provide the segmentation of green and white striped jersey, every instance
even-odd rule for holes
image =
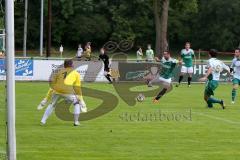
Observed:
[[[193,67],[193,63],[194,51],[191,49],[188,50],[184,49],[181,51],[181,57],[184,63],[183,65],[186,67]]]

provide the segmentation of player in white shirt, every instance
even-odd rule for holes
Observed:
[[[204,94],[204,99],[208,105],[209,108],[212,108],[214,103],[217,103],[221,105],[224,110],[225,108],[224,102],[225,101],[216,99],[212,96],[214,96],[214,92],[217,87],[218,87],[219,83],[220,76],[221,72],[225,69],[226,70],[230,73],[230,68],[221,61],[216,58],[217,56],[217,51],[213,49],[209,52],[210,59],[208,61],[208,70],[205,76],[199,79],[199,81],[207,81]]]
[[[232,97],[232,104],[234,104],[235,103],[236,93],[237,90],[239,85],[240,85],[240,49],[236,49],[235,52],[235,57],[232,62],[230,70],[232,74],[233,72],[233,78],[232,83],[233,81]]]

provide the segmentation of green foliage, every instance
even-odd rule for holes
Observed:
[[[61,13],[63,16],[63,18],[67,18],[65,19],[70,18],[68,17],[74,14],[73,5],[73,0],[60,0],[61,4]]]
[[[231,50],[234,48],[238,47],[240,40],[239,36],[240,30],[239,26],[240,24],[240,1],[238,0],[221,1],[217,0],[201,0],[199,4],[199,13],[202,14],[197,14],[194,18],[193,37],[194,41],[198,47],[209,48],[216,48],[222,50]]]
[[[197,0],[171,0],[170,4],[169,15],[169,39],[171,47],[176,48],[180,48],[182,47],[184,42],[190,40],[192,29],[192,24],[191,20],[193,16],[193,15],[197,14],[198,10],[198,7]]]
[[[140,45],[145,47],[147,43],[155,44],[155,30],[152,1],[146,0],[72,0],[53,0],[52,3],[53,16],[52,21],[52,40],[54,46],[59,46],[61,42],[67,47],[75,49],[78,43],[84,43],[90,40],[96,48],[101,47],[103,43],[109,40],[120,41],[124,39],[133,40],[136,46]],[[216,48],[220,50],[230,50],[238,46],[240,41],[239,37],[240,29],[238,26],[240,25],[240,0],[231,0],[227,1],[221,0],[170,0],[170,4],[168,26],[168,38],[170,49],[181,48],[185,41],[191,41],[195,49],[199,48],[203,49]],[[40,0],[29,0],[28,37],[28,48],[37,49],[39,45],[40,7]],[[16,48],[22,49],[23,33],[24,3],[15,3],[15,20]],[[47,26],[47,1],[45,1],[45,29],[45,33]],[[3,25],[3,19],[0,19],[0,26]]]
[[[126,0],[122,0],[121,3],[115,4],[110,7],[110,13],[112,14],[112,18],[111,18],[113,26],[113,30],[110,38],[111,40],[120,41],[124,39],[135,41],[137,45],[142,45],[147,44],[145,43],[149,41],[153,43],[155,42],[153,34],[154,36],[153,30],[154,32],[154,26],[151,3],[148,2],[150,1],[142,0],[134,0],[130,1]],[[151,37],[148,36],[151,35]]]
[[[0,29],[4,28],[4,6],[3,8],[4,5],[3,0],[0,0]]]
[[[15,3],[14,10],[15,8],[15,36],[15,40],[16,48],[18,49],[22,49],[23,47],[23,39],[24,23],[24,3]],[[28,29],[29,29],[33,28],[31,26],[31,22],[29,21],[28,25]],[[34,39],[30,40],[33,41],[27,45],[28,47],[33,44]]]
[[[112,20],[114,24],[113,32],[111,36],[111,40],[117,41],[121,41],[123,39],[134,40],[135,38],[135,34],[132,29],[130,22],[131,21],[121,15],[121,13],[124,13],[127,8],[125,8],[126,6],[121,5],[118,10],[115,7],[113,10],[113,15]]]
[[[108,35],[111,31],[111,29],[107,20],[107,18],[102,15],[97,14],[89,16],[82,16],[79,14],[80,15],[76,15],[71,22],[70,20],[68,26],[78,26],[73,28],[72,28],[71,32],[65,33],[66,37],[65,35],[66,38],[64,42],[66,43],[71,42],[73,42],[75,45],[76,48],[79,42],[83,43],[90,41],[95,43],[94,44],[98,43],[101,44],[101,40],[102,41],[106,40]],[[71,43],[69,43],[70,46]]]

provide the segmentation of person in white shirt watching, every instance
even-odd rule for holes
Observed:
[[[81,45],[82,44],[79,44],[76,56],[78,59],[81,59],[83,53],[83,49]]]
[[[140,47],[138,47],[137,54],[137,62],[143,61],[142,60],[143,55],[142,48]]]
[[[151,48],[151,46],[152,45],[148,44],[148,49],[146,51],[146,61],[150,62],[154,61],[154,52]]]
[[[62,44],[59,49],[60,55],[62,57],[64,49]]]

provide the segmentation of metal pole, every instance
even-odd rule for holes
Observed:
[[[199,49],[199,50],[198,54],[199,52],[198,58],[200,61],[201,57],[201,49]]]
[[[26,53],[27,39],[27,25],[28,21],[27,23],[28,19],[28,0],[25,0],[25,9],[24,24],[24,35],[23,50],[23,56],[26,57],[27,53]]]
[[[44,0],[41,0],[41,15],[40,30],[40,56],[43,56],[43,27],[44,23],[43,25],[44,11]]]
[[[6,34],[5,33],[5,29],[0,30],[2,31],[2,35],[1,33],[0,36],[2,36],[2,42],[3,40],[2,45],[2,50],[5,54],[5,41],[6,43],[5,38]]]
[[[52,17],[52,0],[48,0],[48,23],[47,38],[47,50],[46,57],[50,57],[51,55],[51,31]]]
[[[15,73],[14,56],[15,52],[14,27],[14,0],[7,0],[6,2],[5,0],[5,5],[6,17],[5,15],[6,21],[5,25],[6,31],[6,64],[7,72],[6,76],[7,86],[7,127],[8,151],[8,159],[11,160],[16,160],[16,142],[15,121]]]
[[[6,49],[5,50],[6,46],[5,48],[6,44],[5,46],[6,38],[6,36],[5,29],[3,29],[3,35],[4,33],[3,40],[3,45],[4,53]]]

